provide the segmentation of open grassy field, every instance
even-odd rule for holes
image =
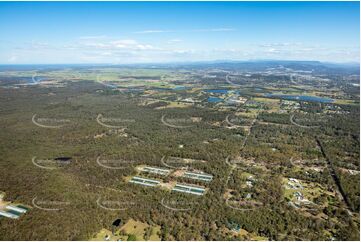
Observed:
[[[136,236],[137,240],[145,240],[145,237],[146,229],[151,229],[152,231],[149,240],[155,241],[159,241],[160,239],[158,234],[160,230],[160,226],[151,226],[145,223],[144,223],[130,219],[127,223],[122,226],[120,230],[122,230],[127,234],[132,234]]]
[[[98,234],[89,240],[94,241],[101,241],[105,240],[106,236],[109,236],[109,240],[113,241],[117,241],[119,240],[124,241],[128,240],[129,236],[130,235],[134,235],[138,241],[150,240],[153,241],[160,241],[159,232],[160,234],[160,226],[151,226],[145,223],[131,219],[120,228],[121,229],[116,230],[114,236],[110,230],[104,228],[100,230]],[[150,232],[149,237],[145,239],[146,231],[149,230]]]

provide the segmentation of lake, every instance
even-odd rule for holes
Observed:
[[[184,90],[189,89],[187,87],[183,86],[177,86],[172,89],[174,90]]]
[[[208,89],[210,90],[205,90],[205,92],[212,93],[217,93],[224,94],[228,93],[229,90],[225,89]]]
[[[331,98],[314,96],[300,95],[295,95],[277,94],[265,94],[265,97],[273,97],[283,99],[299,101],[314,102],[327,103],[331,103],[335,101]]]
[[[223,99],[216,97],[208,97],[207,101],[213,103],[215,103],[223,101]]]

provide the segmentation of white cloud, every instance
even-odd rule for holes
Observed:
[[[132,39],[120,39],[122,40],[118,40],[111,42],[115,44],[131,45],[137,44],[137,41]]]
[[[163,33],[169,33],[194,32],[229,32],[236,31],[236,29],[232,28],[207,28],[205,29],[197,29],[179,30],[146,30],[133,32],[133,33],[138,34],[146,34]]]
[[[105,35],[96,35],[94,36],[82,36],[78,38],[81,40],[87,40],[102,39],[107,38],[107,36]]]
[[[82,39],[78,38],[72,41],[60,45],[50,44],[43,42],[29,42],[20,47],[9,50],[9,53],[0,55],[5,62],[10,63],[43,63],[115,63],[164,62],[182,61],[223,60],[271,59],[313,60],[347,62],[348,61],[359,61],[359,47],[340,47],[309,45],[289,42],[257,44],[250,43],[240,46],[232,45],[228,48],[207,47],[206,45],[196,48],[187,42],[187,47],[178,43],[183,41],[177,38],[156,42],[159,43],[169,43],[158,46],[155,46],[148,42],[130,38],[122,38],[118,39],[106,37],[107,38],[86,38]]]
[[[180,39],[171,39],[167,41],[169,42],[167,43],[178,43],[184,41]]]
[[[116,50],[120,49],[125,50],[151,50],[160,49],[148,44],[144,44],[132,39],[118,39],[120,40],[104,41],[100,41],[82,42],[78,43],[77,47],[78,49],[87,48],[112,50]]]
[[[9,57],[8,60],[9,63],[15,63],[18,59],[19,58],[15,55],[13,55]]]
[[[263,47],[281,47],[288,46],[291,44],[289,43],[264,43],[266,44],[261,44],[258,46]]]
[[[139,34],[145,34],[160,33],[166,33],[173,32],[175,31],[165,30],[145,30],[141,31],[137,31],[132,33]]]
[[[236,29],[230,28],[214,28],[210,29],[197,29],[190,31],[193,32],[229,32],[236,31]]]
[[[269,48],[267,51],[267,52],[272,53],[279,53],[280,51],[280,50],[273,48]]]
[[[107,48],[108,46],[107,44],[101,43],[83,43],[85,44],[80,44],[86,47],[97,48]]]

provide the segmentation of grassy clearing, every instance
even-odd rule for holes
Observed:
[[[280,100],[278,99],[267,98],[261,97],[257,97],[253,98],[255,101],[267,103],[272,103],[279,104]]]
[[[130,219],[127,223],[122,226],[119,230],[115,232],[115,235],[112,235],[112,232],[109,230],[104,228],[100,230],[100,231],[96,236],[89,240],[94,241],[104,241],[106,236],[110,236],[110,241],[115,241],[119,240],[124,241],[128,240],[128,235],[134,235],[138,241],[144,241],[146,240],[145,235],[147,230],[150,230],[150,232],[148,240],[155,241],[160,241],[160,237],[159,236],[161,228],[160,226],[151,226],[146,223],[144,223]]]
[[[146,223],[144,223],[131,219],[120,229],[122,230],[126,233],[128,234],[132,234],[136,236],[137,240],[145,240],[144,235],[145,237],[145,233],[148,228],[152,229],[151,234],[149,240],[156,241],[160,241],[160,237],[159,237],[158,233],[160,230],[161,229],[160,226],[151,226]]]
[[[234,114],[239,117],[252,118],[252,119],[256,118],[257,114],[258,114],[258,110],[254,109],[251,109],[246,112],[238,112]]]
[[[168,102],[168,105],[167,106],[163,106],[155,109],[175,108],[186,108],[192,106],[192,104],[190,103],[174,102]]]
[[[246,180],[247,179],[251,176],[253,176],[253,174],[246,172],[242,172],[241,177],[242,178]]]
[[[161,229],[161,227],[159,226],[155,226],[157,227],[153,227],[153,232],[150,237],[150,240],[153,241],[159,241],[161,240],[159,236]]]
[[[114,235],[113,236],[111,231],[104,228],[102,229],[100,231],[94,238],[90,239],[90,241],[104,241],[106,236],[110,236],[110,241],[124,240],[121,238],[125,236]]]
[[[238,236],[243,239],[242,240],[259,241],[267,241],[268,239],[267,237],[259,236],[254,233],[251,233],[244,229],[240,229],[239,233],[238,231]]]
[[[340,99],[336,99],[334,103],[336,104],[351,105],[359,105],[359,103],[354,100]]]
[[[290,199],[291,200],[295,200],[294,193],[297,192],[297,191],[302,193],[304,197],[305,198],[311,201],[313,201],[318,197],[323,194],[327,194],[329,196],[333,196],[335,195],[330,192],[326,191],[321,185],[317,183],[311,182],[300,181],[300,184],[305,188],[303,189],[285,189],[284,194],[284,196]],[[284,179],[282,183],[287,184],[288,180],[289,179]]]

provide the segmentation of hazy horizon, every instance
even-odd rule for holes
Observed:
[[[7,66],[26,65],[30,66],[43,65],[55,65],[53,66],[60,65],[58,66],[67,65],[81,65],[86,66],[93,65],[98,66],[96,65],[103,66],[113,66],[122,65],[126,66],[147,65],[164,65],[193,64],[197,64],[228,63],[255,63],[278,62],[307,62],[311,63],[313,62],[323,64],[346,65],[360,65],[359,61],[338,62],[332,61],[306,60],[271,59],[264,59],[236,60],[229,60],[225,59],[223,60],[203,60],[199,61],[195,60],[195,61],[190,60],[188,61],[177,61],[155,62],[150,62],[128,63],[71,63],[0,63],[0,66]]]

